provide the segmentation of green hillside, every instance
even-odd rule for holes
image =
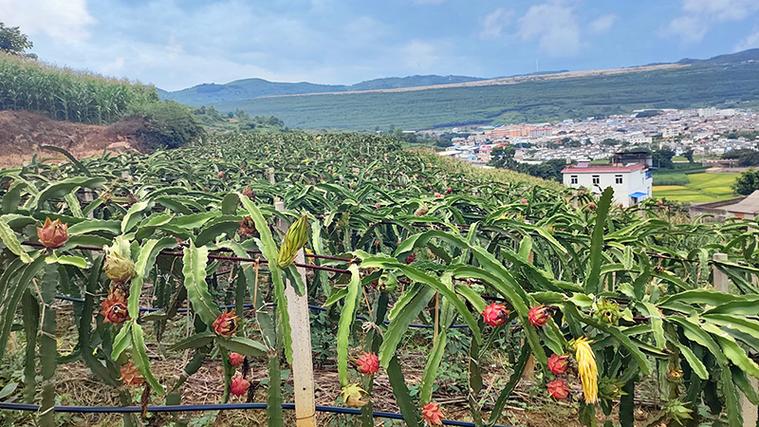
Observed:
[[[451,88],[408,92],[297,96],[266,98],[215,104],[222,111],[242,109],[253,115],[273,115],[283,119],[287,126],[305,128],[365,129],[397,127],[405,129],[414,129],[469,124],[494,124],[514,122],[537,122],[623,113],[642,108],[685,108],[707,106],[734,107],[751,107],[759,105],[759,62],[742,62],[727,64],[696,64],[676,69],[568,79],[527,82],[513,85]]]

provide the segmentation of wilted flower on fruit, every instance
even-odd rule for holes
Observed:
[[[528,319],[531,325],[538,327],[542,327],[547,323],[550,318],[550,310],[547,306],[543,305],[539,305],[531,308],[528,312]]]
[[[117,283],[123,283],[132,279],[135,274],[135,265],[131,258],[129,241],[122,236],[118,236],[111,247],[106,246],[104,249],[106,253],[106,259],[104,265],[104,269],[107,277],[111,280]]]
[[[115,289],[110,292],[108,296],[101,304],[101,313],[106,323],[120,324],[129,319],[126,297],[122,291],[118,289]]]
[[[552,354],[547,361],[547,366],[551,373],[555,375],[562,375],[567,371],[568,367],[568,363],[569,355],[564,355]]]
[[[681,369],[673,368],[668,371],[667,375],[667,379],[672,382],[678,382],[682,379],[683,375],[683,371]]]
[[[358,371],[362,374],[367,375],[372,375],[376,374],[379,370],[379,360],[377,354],[369,352],[366,352],[359,356],[355,363]]]
[[[483,321],[488,325],[493,327],[497,327],[503,325],[506,321],[508,317],[509,312],[503,304],[493,303],[487,306],[486,306],[482,313]]]
[[[43,226],[37,228],[37,235],[40,242],[45,248],[52,249],[56,249],[62,247],[68,239],[67,224],[62,223],[59,219],[52,221],[48,218],[46,218]]]
[[[288,230],[279,251],[277,263],[280,268],[284,268],[292,264],[298,251],[304,247],[308,239],[308,230],[309,224],[307,215],[303,215],[291,225]]]
[[[405,260],[406,264],[412,264],[416,259],[416,254],[414,253],[412,253],[408,255]]]
[[[422,216],[426,215],[429,211],[429,208],[425,206],[420,206],[414,213],[415,216]]]
[[[223,337],[231,337],[236,333],[238,324],[238,318],[234,311],[225,311],[218,316],[216,320],[212,324],[212,328],[215,333]]]
[[[251,383],[240,375],[237,375],[231,379],[230,391],[233,395],[238,396],[242,396],[247,393]]]
[[[549,396],[555,399],[560,400],[564,400],[568,398],[569,394],[569,387],[564,379],[556,379],[547,383],[547,389]]]
[[[235,352],[231,352],[228,357],[229,362],[233,367],[237,367],[241,366],[244,362],[245,356],[241,354]]]
[[[131,361],[121,366],[120,371],[120,378],[123,384],[130,386],[139,386],[143,385],[145,381],[144,378],[136,367]]]
[[[351,384],[342,388],[341,395],[345,402],[347,406],[356,408],[361,407],[367,404],[369,400],[366,400],[367,392],[363,389],[357,384]]]
[[[425,422],[430,425],[443,425],[443,415],[441,410],[439,404],[433,402],[425,404],[422,408],[422,415]]]
[[[581,337],[574,340],[572,346],[575,351],[575,357],[578,363],[578,371],[582,384],[585,402],[588,404],[596,403],[598,400],[598,371],[594,353],[590,345],[590,341],[586,337]]]
[[[590,210],[595,210],[597,206],[596,207],[596,203],[592,202],[589,202],[586,206],[587,209]]]
[[[251,216],[245,216],[240,223],[237,232],[240,236],[244,238],[254,236],[257,232],[255,224]]]

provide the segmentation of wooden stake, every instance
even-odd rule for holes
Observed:
[[[757,427],[758,423],[759,408],[751,403],[742,393],[740,396],[740,403],[744,427]],[[713,284],[716,289],[723,292],[729,292],[729,287],[730,281],[728,276],[715,265],[712,266],[713,280]],[[714,261],[726,261],[729,259],[727,255],[723,253],[716,253],[712,256]],[[759,389],[759,381],[751,378],[749,380],[755,389]],[[756,277],[754,277],[754,281],[756,281]]]
[[[292,368],[294,387],[296,427],[316,427],[315,410],[314,381],[309,311],[308,304],[308,296],[306,272],[304,268],[298,267],[298,271],[304,284],[303,295],[297,295],[294,286],[287,280],[285,294],[287,302],[287,308],[292,334],[292,341],[293,363]],[[305,256],[302,248],[295,257],[295,263],[305,263]],[[275,199],[275,210],[284,211],[284,202]],[[281,220],[277,222],[278,228],[284,232],[288,231],[285,223]],[[273,173],[269,177],[273,182]]]

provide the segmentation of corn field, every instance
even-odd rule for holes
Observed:
[[[98,124],[115,122],[134,106],[158,101],[158,96],[154,87],[136,84],[123,80],[108,79],[94,74],[90,74],[49,66],[30,59],[0,53],[0,110],[29,110],[46,114],[55,119]]]
[[[454,326],[463,328],[468,338],[468,364],[462,384],[469,420],[479,427],[504,422],[505,408],[531,359],[536,363],[535,380],[550,398],[576,403],[581,423],[633,426],[637,391],[644,380],[657,377],[662,404],[651,423],[696,426],[706,422],[742,426],[741,398],[759,404],[752,378],[759,378],[759,284],[759,223],[735,219],[721,224],[670,216],[671,207],[653,202],[627,210],[612,205],[611,189],[598,196],[568,190],[520,175],[478,171],[454,165],[427,152],[405,150],[394,140],[367,134],[218,134],[202,144],[148,155],[105,156],[57,165],[41,163],[0,171],[0,266],[0,356],[12,337],[24,346],[23,376],[6,400],[40,404],[35,421],[44,426],[55,426],[56,373],[64,363],[83,362],[96,380],[117,389],[120,405],[181,404],[185,383],[205,365],[221,363],[224,385],[223,402],[250,400],[247,365],[267,366],[268,425],[283,425],[283,372],[291,367],[293,347],[285,293],[290,285],[300,294],[305,288],[298,266],[307,266],[308,299],[336,315],[336,338],[333,343],[339,389],[334,402],[362,409],[353,424],[372,427],[373,388],[378,375],[387,375],[405,426],[439,425],[447,409],[436,401],[436,390]],[[424,345],[428,355],[417,391],[413,394],[401,361],[414,323],[435,324],[435,334]],[[74,301],[76,351],[61,355],[56,322],[61,297]],[[173,414],[140,416],[124,415],[124,425],[187,425],[188,420]],[[187,364],[178,376],[156,376],[151,367],[158,358],[184,356]],[[509,354],[509,365],[496,373],[503,381],[486,388],[484,374],[494,351]],[[712,286],[714,274],[727,274],[731,288],[726,292]],[[285,210],[275,209],[274,200],[282,200]],[[293,259],[304,248],[305,262]]]

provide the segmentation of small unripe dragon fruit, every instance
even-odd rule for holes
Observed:
[[[235,352],[231,352],[228,357],[228,360],[230,364],[234,367],[238,367],[242,365],[244,363],[245,357],[244,355]]]
[[[372,375],[376,374],[379,370],[379,360],[377,354],[369,352],[366,352],[359,356],[355,363],[358,371],[362,374],[367,375]]]
[[[136,387],[144,384],[145,380],[144,378],[136,367],[131,361],[121,366],[120,371],[120,378],[123,384]]]
[[[67,229],[68,228],[67,224],[62,223],[59,219],[52,221],[48,218],[46,218],[43,226],[37,228],[37,235],[40,242],[46,249],[56,249],[62,247],[67,241],[69,237]]]
[[[424,420],[427,424],[432,426],[443,425],[443,415],[441,410],[439,404],[432,402],[425,404],[422,408],[422,415]]]
[[[547,383],[547,389],[549,396],[557,400],[564,400],[568,398],[569,394],[569,387],[564,379],[556,379]]]
[[[237,375],[231,379],[230,391],[233,395],[237,396],[241,396],[246,395],[250,386],[250,382],[244,378],[240,375]]]
[[[547,323],[550,318],[550,309],[544,305],[539,305],[531,308],[528,312],[528,319],[531,325],[535,327],[542,327]]]
[[[238,325],[238,318],[234,311],[225,311],[218,316],[216,320],[212,324],[212,328],[217,335],[228,338],[232,336],[236,333]]]
[[[569,355],[564,355],[552,354],[547,361],[547,366],[551,373],[555,375],[561,375],[565,373],[568,369],[568,365]]]
[[[111,247],[106,246],[104,249],[106,253],[106,259],[104,265],[104,269],[107,277],[115,283],[123,283],[127,282],[133,278],[135,274],[135,265],[131,258],[129,241],[122,236],[118,236]]]
[[[487,306],[486,306],[482,313],[483,321],[488,325],[492,327],[498,327],[504,324],[508,318],[509,312],[503,304],[493,303]]]

